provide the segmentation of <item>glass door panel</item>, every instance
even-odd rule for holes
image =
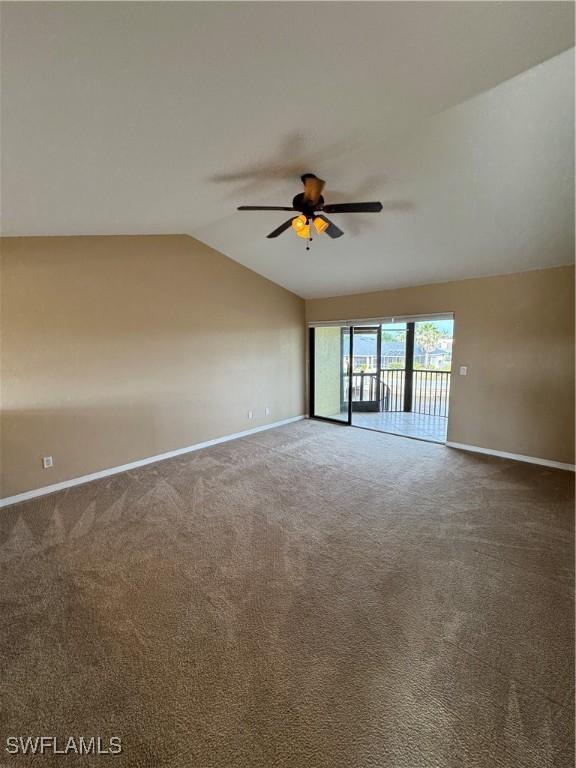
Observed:
[[[380,349],[380,342],[379,338],[380,326],[375,327],[357,327],[353,328],[354,340],[354,349],[352,369],[352,412],[369,411],[381,411],[381,390],[379,365]]]
[[[346,423],[350,423],[350,408],[349,404],[350,392],[351,337],[350,328],[342,326],[311,327],[310,334],[311,370],[310,416]]]
[[[382,410],[392,412],[401,412],[405,410],[406,400],[406,354],[408,325],[404,322],[385,323],[381,327],[381,375],[384,391],[384,402]]]

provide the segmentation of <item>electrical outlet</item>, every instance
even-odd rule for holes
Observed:
[[[52,456],[42,457],[42,465],[44,469],[52,468],[53,466],[53,460]]]
[[[467,374],[467,366],[460,366],[459,369],[459,374],[462,376],[466,376]]]
[[[268,416],[270,415],[270,409],[271,408],[267,407],[265,409],[265,415]]]
[[[253,417],[253,412],[252,410],[248,410],[248,419],[252,419]]]

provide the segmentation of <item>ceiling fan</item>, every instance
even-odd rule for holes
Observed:
[[[266,236],[270,238],[276,238],[291,226],[299,237],[311,241],[312,226],[318,234],[326,233],[330,238],[339,238],[345,233],[323,214],[327,213],[380,212],[383,207],[381,202],[367,202],[332,204],[325,204],[322,194],[326,182],[311,173],[306,173],[300,177],[304,187],[304,192],[297,194],[293,199],[291,207],[273,206],[239,206],[238,211],[297,211],[299,215],[286,221]]]

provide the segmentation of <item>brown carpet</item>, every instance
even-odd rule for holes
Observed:
[[[444,447],[365,431],[308,421],[265,432],[0,511],[1,627],[0,766],[120,766],[191,768],[567,768],[573,766],[573,478],[570,473],[454,451]],[[120,736],[122,756],[9,756],[4,745],[9,735]]]

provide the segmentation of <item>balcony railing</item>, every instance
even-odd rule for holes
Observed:
[[[395,412],[404,410],[405,374],[405,370],[401,369],[381,369],[380,374],[385,387],[389,394],[388,403],[388,407],[381,409]]]
[[[414,370],[413,377],[412,412],[423,414],[447,417],[450,388],[451,373],[446,371],[420,370]]]
[[[353,410],[359,411],[364,410],[374,411],[389,410],[389,392],[383,381],[376,372],[362,372],[352,374],[352,396]],[[345,385],[344,400],[347,403],[348,395],[347,388]]]
[[[406,373],[404,369],[381,369],[379,373],[373,372],[352,373],[352,396],[353,410],[382,411],[396,412],[405,410]],[[451,374],[447,371],[421,370],[413,370],[411,411],[415,413],[447,417]],[[347,402],[347,376],[344,383],[344,401]]]

